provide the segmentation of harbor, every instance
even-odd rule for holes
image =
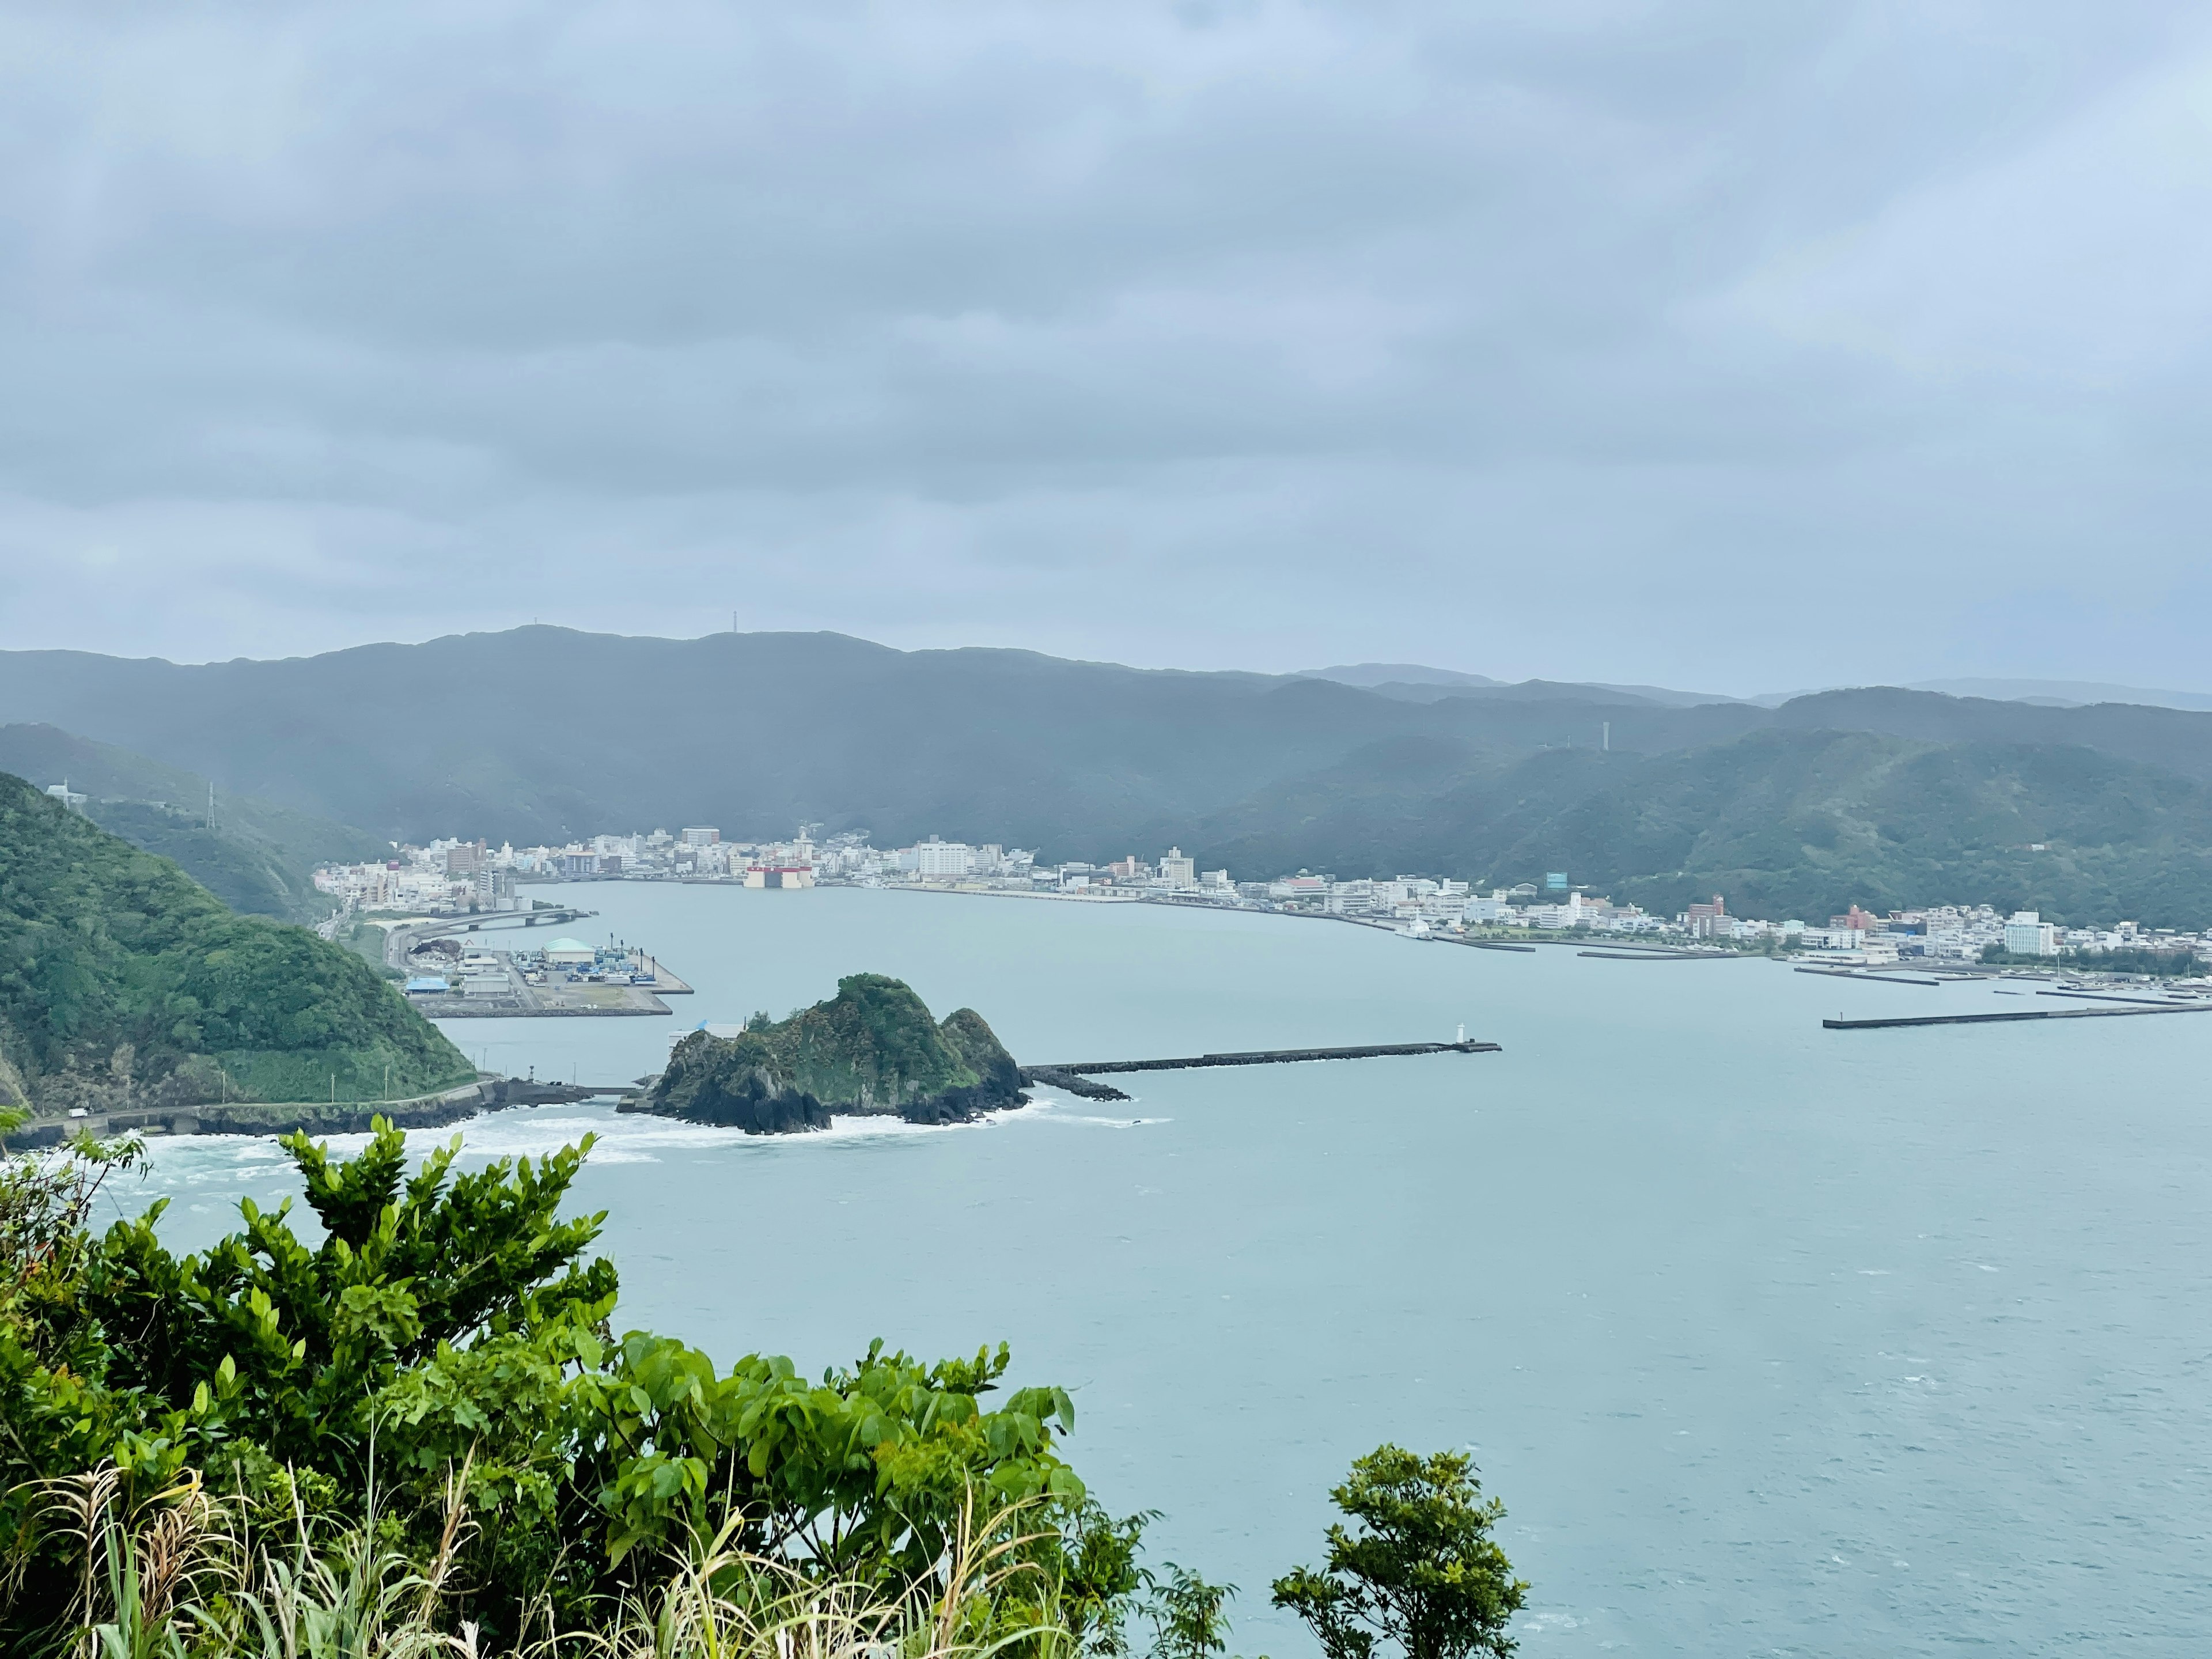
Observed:
[[[615,939],[596,945],[563,933],[520,944],[511,937],[520,932],[582,921],[594,913],[571,908],[430,921],[390,928],[383,948],[386,964],[402,975],[409,1003],[433,1018],[658,1017],[673,1013],[664,997],[691,994],[693,988],[645,948]]]

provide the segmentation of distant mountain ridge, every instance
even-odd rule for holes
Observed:
[[[1529,680],[1510,684],[1480,675],[1418,665],[1363,664],[1297,672],[1296,678],[1326,679],[1408,701],[1429,702],[1456,695],[1487,695],[1532,700],[1579,698],[1595,702],[1626,702],[1668,707],[1692,707],[1707,703],[1747,701],[1722,695],[1680,691],[1658,686]]]
[[[1245,878],[1298,868],[1520,879],[1564,867],[1661,904],[1729,890],[1824,917],[1856,900],[2014,902],[2068,915],[2119,904],[2146,922],[2212,915],[2197,873],[2198,793],[2212,782],[2212,714],[2107,702],[2070,708],[1889,688],[1820,692],[1770,707],[1653,688],[1456,683],[1139,669],[991,648],[904,652],[837,634],[754,634],[659,641],[534,627],[306,658],[185,666],[68,653],[0,653],[0,720],[47,722],[377,837],[421,842],[441,834],[551,842],[603,830],[714,824],[734,838],[787,836],[799,821],[899,843],[927,835],[1036,848],[1047,858],[1103,858],[1176,844]],[[1409,665],[1362,665],[1334,672],[1402,675]]]

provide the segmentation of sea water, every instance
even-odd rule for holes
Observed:
[[[972,1005],[1029,1063],[1478,1036],[1504,1052],[1137,1075],[1126,1105],[1055,1097],[982,1126],[935,1129],[848,1121],[822,1134],[764,1139],[591,1108],[496,1113],[466,1126],[471,1157],[541,1152],[589,1130],[600,1135],[575,1203],[609,1212],[602,1244],[623,1271],[622,1324],[678,1334],[726,1361],[750,1350],[789,1353],[808,1371],[857,1357],[873,1336],[932,1358],[1011,1341],[1017,1378],[1070,1386],[1079,1412],[1067,1453],[1111,1510],[1159,1509],[1152,1553],[1237,1583],[1236,1652],[1310,1655],[1314,1644],[1267,1605],[1271,1578],[1322,1555],[1328,1487],[1377,1443],[1473,1450],[1530,1599],[1517,1629],[1528,1654],[2203,1653],[2212,1644],[2212,1334],[2206,1302],[2212,1015],[1838,1033],[1821,1018],[2037,1006],[1990,986],[1903,987],[1803,975],[1765,961],[1624,961],[1467,950],[1318,920],[911,893],[599,884],[561,892],[599,914],[562,931],[645,945],[697,988],[672,1018],[470,1020],[447,1026],[460,1046],[495,1069],[611,1084],[654,1070],[678,1031],[815,1001],[857,969],[906,978],[939,1013]],[[161,1146],[141,1196],[170,1195],[169,1236],[196,1244],[228,1228],[237,1198],[298,1190],[271,1143],[214,1137]]]

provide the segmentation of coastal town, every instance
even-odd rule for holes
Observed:
[[[338,906],[326,933],[352,919],[381,915],[449,916],[532,909],[529,887],[554,882],[659,881],[796,890],[844,885],[1084,902],[1174,904],[1332,918],[1425,938],[1464,941],[1607,940],[1623,947],[1785,954],[1807,964],[1872,970],[1904,966],[2114,963],[2193,974],[2199,960],[2212,960],[2212,934],[2144,927],[2127,920],[2099,926],[2060,926],[2032,911],[2002,913],[1988,906],[1940,904],[1874,913],[1859,908],[1816,921],[1735,916],[1719,893],[1669,916],[1612,902],[1562,872],[1543,872],[1541,879],[1476,892],[1467,882],[1419,875],[1346,878],[1304,870],[1263,881],[1237,881],[1171,847],[1150,861],[1133,854],[1106,863],[1040,861],[1034,852],[994,843],[969,844],[930,837],[898,849],[876,848],[864,834],[847,832],[816,841],[803,829],[788,842],[726,841],[715,827],[691,826],[524,848],[453,838],[395,848],[387,860],[320,868],[315,884]]]

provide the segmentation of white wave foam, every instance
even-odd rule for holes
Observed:
[[[1173,1121],[1170,1118],[1134,1116],[1125,1118],[1090,1114],[1072,1109],[1079,1104],[1078,1097],[1048,1095],[1038,1090],[1036,1102],[1030,1107],[1009,1116],[1030,1117],[1036,1121],[1073,1126],[1124,1129],[1164,1124]]]
[[[658,1163],[671,1157],[741,1150],[762,1156],[803,1155],[808,1147],[863,1144],[994,1127],[1024,1120],[1119,1129],[1164,1120],[1109,1118],[1054,1110],[1064,1102],[1038,1100],[1027,1106],[987,1115],[971,1123],[937,1126],[914,1124],[893,1116],[834,1116],[828,1129],[787,1135],[763,1136],[644,1114],[619,1114],[610,1107],[511,1109],[483,1113],[453,1125],[408,1131],[407,1150],[417,1158],[460,1136],[462,1159],[542,1158],[591,1134],[596,1138],[590,1161],[596,1164]],[[274,1174],[289,1158],[272,1138],[216,1134],[156,1144],[149,1164],[149,1185],[173,1191]],[[356,1155],[369,1143],[364,1133],[322,1135],[334,1158]]]

